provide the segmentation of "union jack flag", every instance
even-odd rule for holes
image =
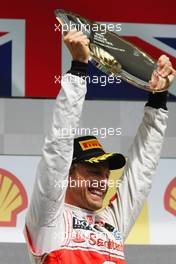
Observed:
[[[131,23],[122,23],[122,29],[119,35],[120,35],[127,40],[145,51],[156,60],[163,54],[165,54],[169,56],[171,60],[174,67],[176,67],[176,25],[147,24]],[[101,88],[99,84],[89,84],[87,96],[88,99],[109,99],[138,100],[143,100],[147,98],[148,94],[146,91],[141,91],[133,85],[123,81],[121,83],[117,85],[116,83],[109,83],[105,86],[101,86]],[[169,100],[174,101],[176,100],[176,83],[175,81],[170,89]],[[94,68],[95,67],[89,66],[89,74],[93,76],[96,75],[102,75],[102,73]],[[114,24],[115,29],[116,24]]]
[[[55,32],[55,26],[56,22],[54,14],[54,10],[58,8],[69,10],[91,19],[93,15],[95,21],[95,14],[92,13],[92,8],[88,3],[83,7],[76,2],[72,3],[66,0],[62,5],[56,0],[50,1],[44,3],[29,1],[28,8],[24,5],[24,1],[18,0],[18,6],[16,3],[9,5],[4,2],[0,11],[0,97],[20,97],[43,98],[55,98],[60,88],[60,82],[57,83],[55,77],[62,75],[63,68],[62,66],[65,61],[70,61],[70,58],[62,55],[61,32]],[[114,21],[114,23],[122,23],[122,30],[119,34],[149,53],[153,57],[157,59],[161,54],[165,53],[170,57],[173,64],[176,68],[176,63],[175,59],[176,53],[176,24],[173,23],[175,16],[171,16],[172,8],[168,12],[167,19],[165,18],[166,10],[162,11],[158,6],[146,15],[145,13],[141,14],[137,8],[134,12],[127,11],[118,13],[118,22],[116,17],[117,15],[115,11],[107,12],[107,7],[102,6],[96,20],[105,22]],[[145,91],[140,91],[123,81],[120,85],[110,84],[101,87],[97,84],[89,84],[87,96],[87,99],[123,99],[132,100],[136,99],[143,100],[147,94]],[[103,74],[90,65],[88,74],[99,75]],[[176,100],[176,91],[172,87],[170,98],[172,100]],[[94,8],[98,10],[99,5],[98,1],[94,4]],[[154,12],[158,7],[158,13]]]

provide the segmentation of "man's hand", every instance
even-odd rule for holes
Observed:
[[[157,69],[154,71],[153,72],[151,79],[149,82],[150,87],[153,92],[155,90],[158,91],[169,88],[170,85],[176,75],[176,71],[173,68],[169,58],[165,55],[161,55],[157,62]]]
[[[84,35],[81,31],[77,31],[75,28],[75,30],[69,31],[64,37],[64,41],[70,52],[72,56],[73,60],[76,60],[81,62],[88,63],[89,58],[90,54],[89,45],[89,40],[86,35]]]

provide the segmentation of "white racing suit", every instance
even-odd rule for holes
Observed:
[[[61,183],[67,180],[70,166],[71,166],[73,151],[73,132],[68,138],[63,138],[60,132],[63,127],[69,129],[78,127],[79,121],[86,92],[86,82],[81,78],[71,74],[67,74],[62,82],[62,88],[56,101],[51,129],[48,137],[46,137],[43,149],[43,154],[37,170],[37,175],[30,206],[26,218],[26,222],[25,235],[29,251],[31,263],[56,264],[67,264],[71,263],[76,264],[111,264],[116,263],[120,264],[124,263],[124,241],[127,236],[137,217],[151,188],[151,178],[155,171],[159,158],[166,126],[167,116],[167,111],[161,108],[157,109],[147,106],[145,110],[143,121],[139,128],[133,144],[130,149],[127,164],[126,164],[120,185],[117,189],[117,193],[108,206],[98,213],[75,207],[64,203],[66,190]]]

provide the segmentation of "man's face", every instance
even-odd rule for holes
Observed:
[[[69,184],[67,189],[65,202],[69,204],[74,205],[78,207],[90,210],[97,210],[102,208],[104,198],[108,188],[108,180],[110,172],[109,169],[108,162],[106,161],[98,164],[80,163],[73,165],[74,167],[71,169],[69,177]]]

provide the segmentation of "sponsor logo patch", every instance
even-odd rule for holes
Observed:
[[[98,140],[94,139],[88,139],[90,140],[86,140],[79,142],[79,143],[83,151],[91,149],[98,148],[102,149],[102,147],[100,143],[99,144]]]
[[[73,217],[73,229],[79,229],[88,230],[92,230],[92,229],[89,223],[85,220],[81,220],[75,217]]]
[[[27,196],[26,191],[22,183],[17,177],[10,172],[1,168],[0,169],[0,227],[16,227],[17,223],[17,217],[19,213],[26,209],[27,205]]]
[[[164,204],[165,210],[169,212],[171,214],[175,216],[176,216],[176,176],[169,184],[167,187],[167,188],[164,195]]]

